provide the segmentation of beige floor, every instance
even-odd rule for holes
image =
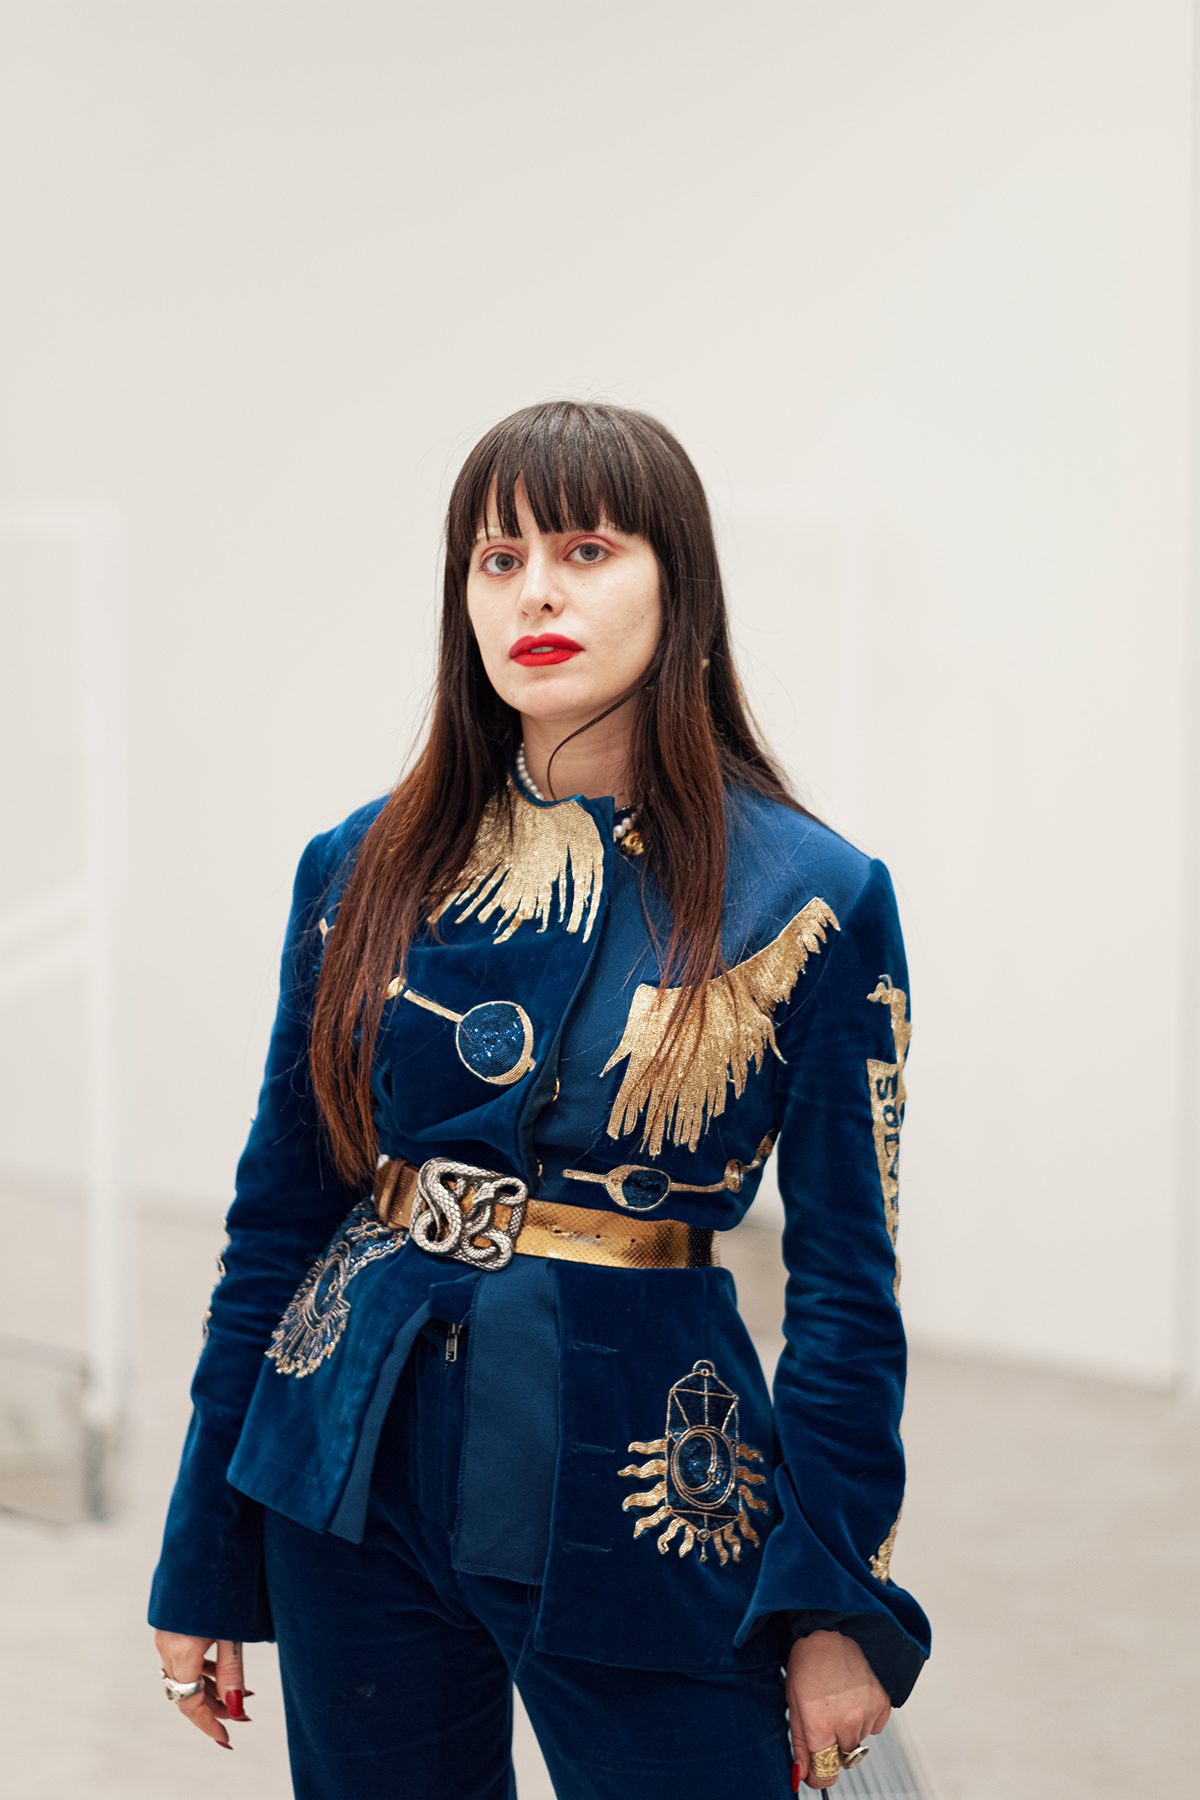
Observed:
[[[925,1775],[930,1800],[1106,1800],[1142,1790],[1160,1800],[1195,1795],[1193,1710],[1200,1695],[1200,1417],[1195,1406],[1107,1383],[913,1351],[904,1426],[910,1478],[891,1574],[918,1596],[933,1621],[934,1654],[894,1725]],[[222,1235],[219,1220],[148,1209],[141,1214],[138,1423],[125,1464],[125,1501],[112,1524],[52,1525],[0,1512],[0,1576],[5,1606],[3,1793],[7,1800],[178,1800],[215,1794],[286,1800],[290,1793],[273,1645],[248,1646],[253,1724],[239,1729],[234,1757],[215,1750],[163,1702],[144,1604],[166,1497],[186,1420],[186,1390]],[[68,1200],[39,1206],[36,1232],[27,1205],[0,1200],[8,1245],[5,1329],[30,1342],[78,1342],[83,1302],[77,1210]],[[781,1286],[775,1239],[746,1225],[726,1251],[768,1372],[777,1353]],[[522,1800],[551,1800],[551,1789],[518,1703],[518,1770]]]

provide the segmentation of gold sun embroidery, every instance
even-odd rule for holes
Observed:
[[[718,1376],[711,1360],[698,1359],[690,1372],[669,1389],[665,1433],[658,1440],[630,1442],[628,1450],[651,1456],[650,1461],[625,1465],[619,1472],[622,1477],[662,1477],[650,1488],[624,1496],[622,1510],[653,1508],[633,1526],[635,1539],[666,1520],[666,1529],[656,1538],[658,1551],[664,1555],[675,1538],[680,1558],[700,1542],[700,1561],[707,1561],[707,1545],[712,1542],[721,1564],[740,1560],[743,1539],[758,1547],[760,1538],[747,1517],[746,1508],[769,1513],[769,1502],[753,1490],[768,1477],[747,1467],[749,1461],[763,1461],[762,1451],[738,1440],[738,1397]]]

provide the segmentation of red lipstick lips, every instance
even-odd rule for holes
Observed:
[[[533,636],[523,636],[516,641],[510,651],[510,657],[525,666],[558,663],[581,651],[582,647],[573,640],[558,633],[544,633]]]

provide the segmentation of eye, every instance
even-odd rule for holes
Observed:
[[[510,573],[518,560],[514,553],[502,550],[487,553],[481,560],[479,566],[482,571],[501,575]],[[573,558],[580,551],[594,553],[581,558],[582,566],[595,566],[612,555],[607,547],[595,541],[589,540],[574,546],[570,554]],[[489,566],[495,557],[506,558],[508,566],[502,568]]]
[[[480,563],[480,568],[485,571],[493,557],[507,557],[511,563],[516,560],[512,553],[500,550],[486,554]],[[502,574],[512,572],[507,568],[502,570],[488,571]]]

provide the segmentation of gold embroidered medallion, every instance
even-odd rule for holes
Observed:
[[[345,1289],[365,1265],[398,1250],[407,1240],[407,1231],[390,1228],[379,1217],[372,1196],[356,1203],[331,1242],[313,1264],[274,1329],[265,1356],[275,1362],[278,1373],[301,1378],[313,1372],[333,1352],[344,1331],[350,1311]]]
[[[760,1069],[767,1045],[782,1062],[769,1012],[789,996],[810,955],[822,949],[828,927],[841,930],[834,912],[821,897],[813,897],[769,943],[707,984],[707,1018],[702,1029],[693,1015],[675,1047],[674,1059],[666,1073],[649,1083],[645,1076],[653,1055],[671,1024],[684,992],[680,986],[661,990],[643,982],[635,991],[620,1043],[600,1073],[605,1074],[624,1058],[630,1059],[608,1119],[607,1134],[615,1138],[634,1131],[643,1108],[646,1115],[639,1146],[658,1156],[668,1130],[674,1143],[695,1150],[702,1131],[725,1107],[728,1080],[733,1079],[735,1094],[741,1096],[751,1062]]]
[[[676,1538],[679,1557],[687,1555],[699,1540],[701,1561],[707,1561],[707,1545],[712,1542],[721,1564],[740,1560],[743,1539],[757,1547],[761,1542],[744,1509],[769,1512],[769,1501],[752,1490],[767,1481],[766,1473],[749,1470],[747,1462],[764,1460],[761,1450],[738,1440],[738,1397],[717,1375],[713,1362],[699,1358],[688,1375],[673,1384],[669,1390],[665,1432],[658,1440],[629,1442],[628,1451],[651,1455],[649,1462],[628,1464],[618,1472],[622,1477],[662,1477],[650,1488],[624,1496],[622,1510],[654,1508],[634,1524],[634,1538],[666,1521],[666,1528],[655,1540],[662,1555]]]
[[[402,997],[456,1024],[455,1048],[461,1062],[474,1076],[497,1085],[508,1085],[520,1079],[537,1065],[532,1052],[534,1038],[533,1024],[526,1010],[516,1001],[494,1000],[477,1003],[465,1013],[459,1013],[412,989],[396,976],[386,990],[386,998]]]
[[[874,1140],[886,1222],[895,1257],[893,1293],[898,1306],[901,1271],[900,1259],[895,1250],[898,1222],[899,1162],[900,1138],[906,1099],[904,1070],[911,1034],[905,991],[893,985],[886,972],[868,996],[868,1000],[888,1005],[895,1052],[894,1063],[868,1057],[866,1064],[870,1089]]]
[[[533,1054],[534,1031],[531,1019],[519,1002],[507,1000],[483,1001],[460,1013],[414,990],[399,976],[394,976],[384,991],[386,1000],[401,997],[455,1024],[455,1050],[462,1064],[473,1074],[494,1085],[511,1085],[537,1065]],[[318,922],[323,941],[331,927],[323,916]]]

